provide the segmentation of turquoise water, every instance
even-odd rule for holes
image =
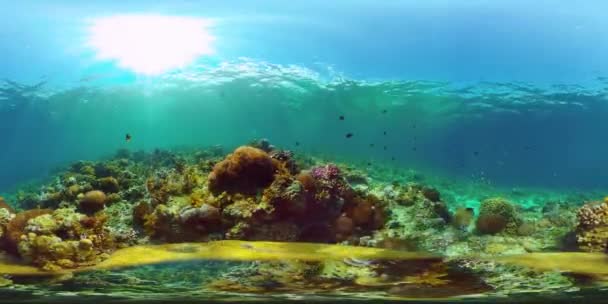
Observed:
[[[236,148],[261,138],[308,161],[309,167],[326,162],[339,163],[368,177],[364,190],[391,204],[390,187],[415,181],[438,189],[450,213],[469,206],[478,213],[481,201],[498,195],[512,200],[522,219],[537,226],[533,241],[544,245],[529,251],[568,251],[553,241],[583,228],[576,223],[577,209],[587,202],[601,201],[608,192],[608,143],[603,136],[608,130],[608,49],[606,12],[608,5],[600,1],[585,1],[586,5],[556,1],[386,1],[232,1],[228,3],[209,1],[140,1],[129,3],[118,1],[0,1],[0,193],[15,212],[39,206],[57,209],[60,205],[44,206],[47,193],[64,191],[69,185],[62,176],[76,161],[110,162],[118,151],[139,152],[170,151],[190,165],[218,145],[222,152],[203,158],[215,163]],[[230,276],[242,265],[214,264],[201,266],[193,281],[165,274],[177,268],[185,277],[183,265],[170,265],[157,271],[151,265],[107,274],[77,274],[74,279],[29,283],[28,279],[0,275],[14,282],[0,291],[0,303],[10,297],[39,300],[36,295],[55,296],[62,301],[66,292],[103,299],[132,299],[137,293],[148,299],[165,299],[207,284],[204,276]],[[197,300],[273,299],[312,300],[338,294],[301,294],[300,287],[287,291],[230,293],[200,291]],[[581,278],[559,278],[555,288],[539,288],[538,299],[562,300],[576,286],[579,297],[597,301],[603,280],[588,291],[579,285]],[[131,158],[126,170],[134,173],[140,185],[165,167]],[[523,301],[532,289],[509,293],[507,285],[482,277],[481,282]],[[502,242],[472,233],[454,238],[487,245]],[[358,287],[348,291],[365,298],[378,296],[379,290]],[[563,226],[547,228],[538,223],[551,216],[564,218]],[[425,244],[418,248],[449,256],[446,246]],[[406,221],[409,211],[393,210],[394,222]],[[127,199],[121,190],[122,200],[129,212],[141,199]],[[399,234],[425,238],[406,224]],[[39,196],[28,206],[19,192]],[[522,236],[503,236],[521,244],[530,241]],[[146,284],[165,286],[166,292],[155,293]],[[77,198],[63,199],[61,207],[77,204]],[[143,282],[142,276],[159,273],[151,282]]]

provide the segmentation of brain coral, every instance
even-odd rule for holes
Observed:
[[[506,229],[511,228],[515,231],[517,227],[517,221],[515,209],[511,203],[504,199],[500,198],[491,198],[483,201],[480,206],[479,217],[476,223],[477,232],[484,234],[493,234],[502,232]]]
[[[208,186],[210,191],[215,194],[218,194],[225,191],[229,193],[254,194],[259,190],[268,186],[272,183],[277,167],[276,163],[267,153],[260,149],[246,146],[243,146],[236,149],[233,153],[228,155],[224,160],[216,164],[213,169],[208,178]]]

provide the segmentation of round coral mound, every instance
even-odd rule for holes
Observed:
[[[87,213],[93,213],[102,209],[103,209],[107,200],[107,196],[104,192],[97,190],[89,191],[84,194],[84,196],[80,200],[80,206],[79,204],[81,210]]]
[[[519,221],[516,216],[516,212],[514,206],[508,201],[502,198],[491,198],[483,201],[480,206],[479,215],[476,224],[477,232],[484,234],[494,234],[502,232],[509,227],[513,227],[516,229]]]
[[[476,227],[478,232],[482,234],[494,234],[502,232],[506,228],[507,224],[507,219],[503,216],[499,214],[483,214],[485,215],[480,215],[476,223]]]
[[[228,155],[224,160],[216,164],[213,169],[208,178],[208,186],[210,191],[215,194],[226,192],[231,193],[254,194],[259,190],[268,187],[272,182],[277,168],[272,158],[263,150],[247,146],[243,146],[236,149],[233,153]]]

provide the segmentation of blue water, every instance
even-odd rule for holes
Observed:
[[[287,4],[283,1],[186,1],[126,3],[122,1],[0,1],[0,78],[5,79],[0,92],[0,119],[2,147],[0,151],[0,190],[10,190],[18,184],[43,177],[55,168],[78,159],[96,159],[125,146],[124,133],[134,134],[130,149],[221,144],[230,147],[264,136],[278,145],[302,151],[419,168],[462,179],[483,179],[499,185],[563,188],[602,189],[608,185],[607,141],[602,137],[608,128],[605,123],[608,61],[606,2],[586,0],[586,6],[566,1],[383,1],[308,1]],[[120,14],[211,18],[214,54],[201,56],[194,62],[161,75],[141,75],[110,60],[101,60],[87,43],[91,21]],[[349,131],[356,135],[348,141],[343,136]],[[340,114],[348,118],[343,122],[336,120]]]

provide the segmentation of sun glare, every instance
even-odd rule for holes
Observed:
[[[120,67],[131,70],[138,74],[151,75],[157,75],[178,68],[184,67],[192,63],[199,57],[213,54],[212,44],[216,39],[207,31],[212,24],[210,20],[200,18],[152,15],[120,15],[95,19],[89,29],[88,45],[95,50],[97,60],[114,60]]]

